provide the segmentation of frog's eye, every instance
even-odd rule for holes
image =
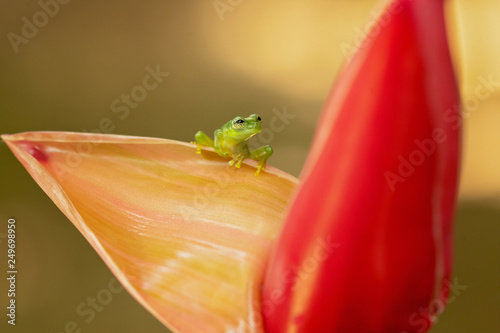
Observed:
[[[261,118],[258,114],[252,114],[248,117],[254,119],[259,122],[261,122],[262,119]]]
[[[245,127],[245,121],[242,119],[237,119],[233,121],[233,128],[236,129],[243,129],[241,128]]]

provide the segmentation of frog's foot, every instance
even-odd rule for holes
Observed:
[[[265,170],[266,169],[266,165],[265,161],[258,163],[256,173],[255,171],[255,176],[259,176],[260,172]]]
[[[202,145],[197,143],[198,142],[192,141],[189,143],[194,144],[197,146],[196,151],[197,154],[201,154],[201,149]]]
[[[229,165],[231,166],[235,165],[236,168],[240,168],[242,163],[245,158],[245,156],[243,155],[236,155],[230,162],[229,160]]]

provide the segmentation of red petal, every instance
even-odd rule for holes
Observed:
[[[445,33],[442,1],[419,1],[401,0],[389,6],[334,87],[319,122],[315,140],[302,176],[302,183],[269,266],[263,292],[263,308],[268,332],[365,332],[422,332],[429,328],[431,316],[442,311],[447,292],[451,258],[451,225],[456,198],[461,118],[457,112],[459,100]]]

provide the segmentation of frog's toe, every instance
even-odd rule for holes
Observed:
[[[201,153],[201,149],[200,145],[196,142],[195,141],[191,141],[190,143],[196,145],[196,153],[199,154]]]
[[[265,171],[266,167],[266,164],[264,163],[260,163],[257,165],[257,169],[255,173],[255,176],[258,176],[259,175],[261,171]]]

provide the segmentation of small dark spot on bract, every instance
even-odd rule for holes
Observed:
[[[26,142],[22,144],[22,145],[25,151],[27,152],[36,159],[40,162],[45,162],[49,159],[47,155],[40,146],[37,145],[30,142]]]

